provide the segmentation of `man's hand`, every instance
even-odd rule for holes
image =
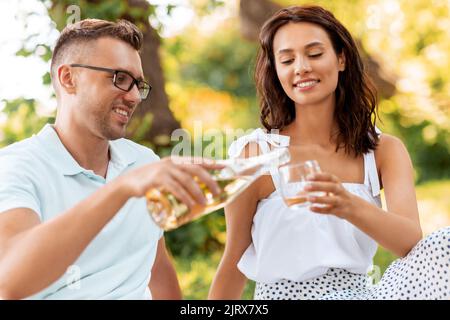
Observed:
[[[121,177],[122,180],[130,197],[142,197],[149,189],[154,188],[170,192],[181,201],[190,207],[194,206],[196,203],[205,205],[206,200],[198,184],[193,178],[196,177],[206,185],[216,197],[220,193],[220,189],[217,183],[206,170],[220,169],[224,166],[215,164],[213,160],[197,158],[177,157],[168,157],[160,160],[160,161],[143,166],[132,171]]]

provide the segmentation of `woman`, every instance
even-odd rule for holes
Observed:
[[[260,39],[261,46],[256,65],[255,80],[261,100],[261,122],[267,130],[279,130],[279,135],[266,133],[261,128],[235,141],[230,148],[230,157],[247,157],[266,152],[272,148],[289,147],[293,161],[318,160],[323,172],[312,177],[309,190],[326,192],[326,196],[308,198],[312,205],[299,211],[287,208],[280,195],[277,170],[261,178],[225,209],[227,225],[227,241],[223,256],[209,294],[210,299],[239,299],[248,277],[256,282],[255,299],[399,299],[450,298],[450,228],[443,229],[422,240],[422,236],[414,188],[413,169],[407,150],[399,139],[379,132],[375,126],[376,112],[376,94],[367,77],[355,43],[348,31],[329,11],[317,6],[302,6],[282,9],[267,21],[261,30]],[[371,285],[367,274],[379,244],[402,258],[393,262],[377,285]],[[387,211],[381,209],[380,191],[384,187]]]

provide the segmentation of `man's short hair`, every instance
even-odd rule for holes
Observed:
[[[66,26],[61,33],[58,39],[55,47],[53,51],[51,66],[51,73],[52,77],[56,75],[56,68],[63,62],[68,54],[75,55],[80,53],[88,42],[104,37],[109,37],[124,41],[140,52],[143,40],[143,36],[140,30],[132,23],[126,20],[121,20],[114,22],[97,19],[86,19],[76,23]]]

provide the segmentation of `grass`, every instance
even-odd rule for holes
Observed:
[[[197,300],[206,299],[208,294],[209,288],[214,276],[221,257],[222,251],[218,251],[210,255],[198,255],[188,258],[179,258],[175,259],[175,265],[178,275],[184,298]],[[249,300],[253,298],[254,285],[254,281],[248,281],[242,299]]]
[[[198,255],[188,258],[183,258],[177,257],[175,260],[175,266],[177,270],[184,298],[198,300],[207,299],[208,291],[221,257],[221,250],[209,255]],[[445,226],[450,225],[450,198],[447,191],[450,190],[450,180],[446,181],[434,181],[426,183],[416,187],[417,196],[422,227],[425,235]],[[377,252],[374,258],[374,265],[379,267],[380,274],[383,274],[389,265],[397,258],[395,255],[380,247]],[[254,282],[248,280],[242,299],[249,300],[253,298]]]
[[[431,181],[416,187],[416,191],[422,228],[425,235],[429,234],[444,226],[450,226],[450,199],[449,195],[450,185],[450,180],[444,181]]]

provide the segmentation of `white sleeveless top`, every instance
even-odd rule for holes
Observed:
[[[276,190],[258,203],[252,226],[252,242],[242,256],[238,264],[238,269],[248,278],[258,282],[271,283],[286,279],[294,281],[304,281],[325,274],[329,268],[342,268],[354,273],[365,274],[372,266],[372,261],[377,249],[377,243],[371,238],[349,222],[332,215],[325,215],[312,212],[306,207],[298,210],[288,208],[281,197],[278,172],[275,168],[271,173]],[[364,184],[352,183],[343,183],[344,188],[369,202],[381,207],[380,188],[375,160],[373,151],[364,155],[364,167],[365,173]],[[256,142],[263,153],[269,152],[270,148],[285,147],[289,146],[289,136],[268,134],[260,128],[254,131],[249,135],[243,136],[232,143],[228,152],[231,159],[239,156],[246,145],[251,142]]]

